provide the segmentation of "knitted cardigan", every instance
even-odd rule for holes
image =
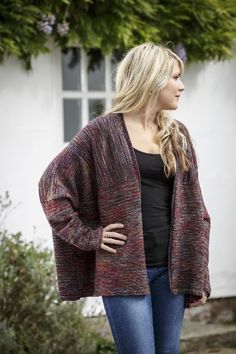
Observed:
[[[62,300],[76,300],[82,297],[108,295],[146,295],[150,293],[147,277],[144,247],[141,202],[141,179],[137,161],[122,113],[110,113],[95,118],[79,131],[69,143],[51,162],[44,172],[39,182],[39,195],[42,206],[52,231],[59,295]],[[187,153],[192,164],[190,171],[182,172],[178,167],[178,157],[176,153],[177,171],[175,175],[172,202],[172,217],[168,257],[169,286],[172,294],[185,293],[185,308],[189,308],[191,302],[199,299],[204,289],[210,297],[211,290],[208,267],[208,256],[210,225],[210,218],[204,203],[198,179],[196,156],[187,128],[180,122],[176,121],[187,140]],[[103,228],[111,223],[124,223],[124,228],[112,229],[129,237],[123,246],[112,245],[118,252],[111,253],[100,248]]]

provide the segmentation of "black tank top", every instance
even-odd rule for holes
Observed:
[[[160,154],[153,154],[140,151],[134,148],[135,153],[137,158],[141,177],[141,194],[142,216],[143,224],[144,242],[146,262],[146,266],[168,266],[168,254],[169,236],[171,221],[171,204],[173,188],[174,176],[167,178],[164,172],[164,164]]]

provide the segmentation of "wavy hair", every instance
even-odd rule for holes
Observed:
[[[151,97],[156,99],[152,101],[156,103],[160,92],[168,83],[172,74],[175,62],[177,61],[182,75],[184,69],[184,65],[182,61],[175,53],[165,46],[159,45],[152,43],[144,43],[133,48],[128,51],[119,63],[116,68],[115,82],[116,92],[112,108],[104,113],[127,113],[132,111],[141,109],[151,103]],[[154,118],[154,122],[157,126],[156,142],[160,148],[160,153],[164,163],[164,170],[167,177],[176,173],[177,164],[175,152],[178,154],[179,166],[183,171],[188,171],[190,167],[190,161],[187,156],[187,141],[185,136],[180,130],[178,122],[171,117],[169,111],[165,110],[159,110]]]

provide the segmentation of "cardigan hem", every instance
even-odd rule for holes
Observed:
[[[76,301],[82,299],[80,298],[107,296],[130,296],[134,295],[141,296],[145,296],[150,294],[150,292],[146,293],[141,292],[134,292],[130,293],[114,294],[107,293],[109,294],[87,294],[82,295],[78,294],[72,295],[59,295],[61,301]],[[191,308],[191,303],[190,299],[194,299],[196,296],[196,299],[200,297],[200,296],[188,294],[179,291],[175,293],[176,295],[179,294],[183,293],[185,298],[184,303],[184,308]],[[200,305],[201,306],[205,304]]]
[[[126,292],[124,291],[115,293],[113,292],[105,292],[105,293],[100,291],[92,292],[91,293],[87,292],[84,294],[78,293],[71,295],[67,295],[59,293],[60,298],[71,300],[76,299],[83,297],[89,297],[108,296],[120,296],[125,295],[123,296],[130,295],[149,295],[150,291],[149,290],[145,291],[133,291],[131,290]],[[194,289],[177,289],[173,291],[171,291],[173,295],[182,294],[184,294],[190,296],[202,296],[202,292],[198,290]]]
[[[147,290],[146,292],[144,291],[135,291],[127,292],[111,293],[112,292],[102,293],[100,292],[88,294],[77,294],[79,293],[72,295],[63,295],[59,293],[60,299],[64,301],[71,301],[78,300],[81,298],[91,297],[108,296],[125,296],[140,295],[144,296],[146,295],[150,295],[150,291]]]

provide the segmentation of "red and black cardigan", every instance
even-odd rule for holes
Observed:
[[[39,182],[39,196],[45,214],[52,230],[59,294],[62,300],[76,300],[82,297],[108,295],[145,295],[150,294],[147,277],[145,259],[142,220],[140,175],[137,161],[122,114],[111,113],[98,117],[89,122],[52,161],[44,172]],[[204,203],[199,183],[195,152],[187,128],[178,121],[181,131],[186,135],[188,146],[188,155],[192,163],[190,171],[182,173],[178,167],[175,177],[172,202],[172,222],[169,246],[169,257],[168,262],[170,287],[172,294],[185,293],[185,307],[190,307],[191,302],[201,297],[204,289],[210,297],[211,292],[208,265],[210,218]],[[121,232],[128,237],[124,246],[117,248],[116,254],[100,249],[103,227],[118,222],[124,224]]]

